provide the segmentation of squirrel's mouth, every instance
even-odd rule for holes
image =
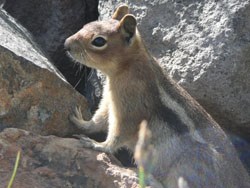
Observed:
[[[81,45],[78,40],[72,40],[75,39],[70,37],[66,39],[64,45],[64,50],[67,56],[74,62],[76,62],[80,63],[85,64],[86,57],[86,53],[82,46]]]
[[[70,51],[65,49],[65,52],[66,54],[71,60],[76,61],[74,57],[73,56]]]
[[[82,49],[77,50],[79,49],[69,50],[65,49],[65,52],[68,57],[73,61],[73,63],[81,64],[86,66],[91,67],[88,62],[89,62],[88,57],[88,56],[85,50],[81,48]]]
[[[74,57],[70,51],[65,51],[65,52],[67,56],[67,58],[68,56],[70,60],[74,63],[79,63],[79,61]]]

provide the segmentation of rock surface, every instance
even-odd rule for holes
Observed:
[[[16,177],[12,188],[49,188],[53,187],[58,188],[105,188],[103,187],[112,188],[139,188],[137,181],[137,177],[134,171],[120,167],[120,163],[111,155],[109,155],[82,148],[79,140],[68,138],[60,138],[53,136],[39,136],[20,129],[10,128],[0,132],[0,182],[1,187],[6,187],[11,176],[15,161],[16,156],[18,151],[21,150],[21,157]]]
[[[227,130],[242,134],[249,138],[250,130],[250,52],[250,2],[241,0],[203,1],[192,0],[188,1],[156,0],[147,0],[143,1],[126,1],[131,8],[131,12],[137,17],[139,29],[148,46],[152,52],[159,60],[162,65],[176,81],[189,91],[190,94],[199,101],[206,110]],[[102,20],[112,15],[113,11],[119,4],[125,2],[120,0],[116,1],[112,0],[99,0],[99,9]]]
[[[34,42],[32,38],[25,29],[14,21],[12,17],[8,16],[2,9],[0,12],[0,69],[0,126],[0,131],[5,127],[16,127],[28,130],[38,134],[45,135],[53,134],[62,136],[69,135],[78,131],[69,123],[68,116],[75,105],[80,105],[84,111],[84,118],[89,119],[91,114],[88,110],[86,99],[79,94],[66,82],[62,76]]]

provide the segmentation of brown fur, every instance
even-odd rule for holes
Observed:
[[[157,160],[154,161],[152,173],[165,187],[178,187],[181,181],[186,183],[190,187],[250,187],[248,175],[237,156],[236,152],[225,134],[219,126],[191,96],[166,75],[158,64],[146,49],[142,41],[136,26],[136,21],[133,15],[129,15],[127,6],[121,6],[116,11],[111,20],[103,21],[93,22],[86,25],[78,32],[66,40],[65,46],[76,60],[90,67],[101,70],[107,77],[106,84],[104,87],[103,98],[98,109],[90,121],[83,120],[79,109],[76,109],[74,114],[70,118],[76,125],[86,133],[102,131],[107,131],[108,133],[106,141],[100,143],[86,137],[81,138],[83,145],[101,151],[112,152],[121,147],[126,146],[133,151],[138,139],[139,124],[144,120],[147,120],[148,128],[152,134],[151,139],[151,143],[157,153]],[[93,46],[93,41],[99,36],[106,40],[106,44],[100,47]]]

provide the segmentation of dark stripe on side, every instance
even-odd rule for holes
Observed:
[[[174,111],[167,107],[162,104],[161,104],[157,106],[157,115],[159,118],[161,120],[167,123],[168,126],[171,126],[168,128],[170,128],[174,131],[179,134],[181,134],[185,133],[189,131],[188,126],[183,122],[181,120],[177,114]]]

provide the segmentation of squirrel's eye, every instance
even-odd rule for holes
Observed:
[[[102,37],[97,37],[90,43],[96,47],[102,47],[107,43],[106,39],[105,39]]]

